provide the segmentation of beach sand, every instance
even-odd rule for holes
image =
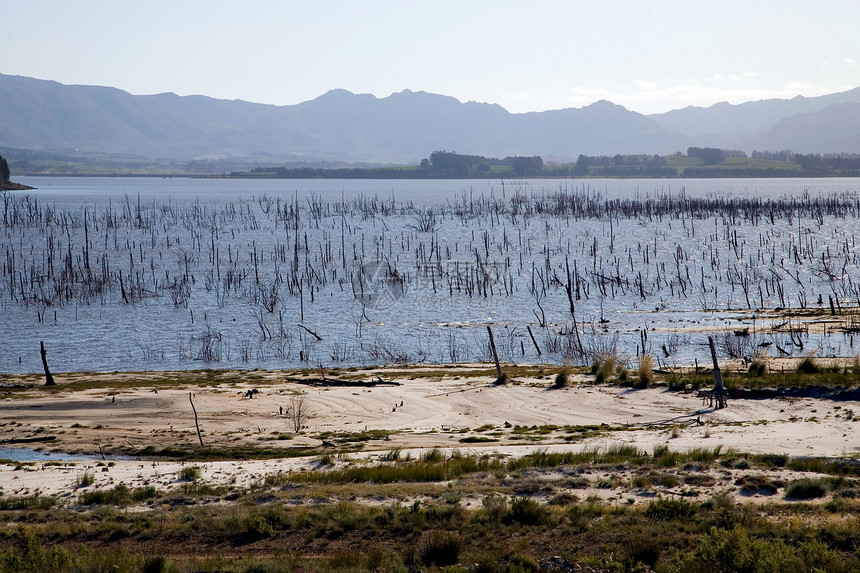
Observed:
[[[0,439],[5,445],[35,447],[46,451],[85,452],[96,455],[91,461],[14,463],[0,463],[0,490],[5,495],[41,495],[70,496],[78,492],[82,475],[88,472],[93,476],[92,488],[107,488],[123,483],[131,487],[152,485],[164,491],[181,485],[180,472],[188,463],[146,458],[112,459],[112,455],[168,448],[199,449],[191,394],[205,446],[215,448],[309,448],[308,455],[281,459],[195,462],[206,484],[248,487],[275,473],[314,469],[326,443],[361,448],[349,454],[350,464],[377,459],[396,448],[415,457],[430,448],[474,454],[526,455],[537,450],[575,451],[627,444],[651,453],[655,446],[667,445],[673,451],[718,447],[756,454],[770,453],[816,457],[856,456],[860,448],[860,424],[852,414],[860,411],[860,402],[810,398],[731,399],[726,409],[712,410],[693,392],[668,391],[665,387],[637,389],[591,384],[592,376],[575,374],[572,387],[552,389],[552,379],[559,367],[547,367],[545,376],[516,377],[514,383],[495,387],[492,376],[473,374],[487,371],[487,365],[462,365],[450,368],[432,367],[394,367],[354,373],[366,381],[382,379],[399,385],[355,386],[317,386],[306,382],[319,373],[208,371],[205,376],[186,373],[111,373],[57,374],[58,388],[45,389],[36,376],[6,377],[0,396]],[[302,394],[310,413],[301,432],[295,435],[289,411],[291,399]],[[605,425],[592,429],[580,440],[575,427]]]

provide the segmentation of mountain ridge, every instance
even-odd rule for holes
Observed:
[[[406,89],[381,98],[337,88],[305,102],[283,106],[237,100],[222,100],[203,95],[180,96],[171,92],[138,96],[113,87],[62,84],[54,81],[0,74],[0,147],[39,150],[70,149],[128,154],[148,158],[184,161],[199,158],[265,158],[284,161],[382,162],[415,164],[436,149],[486,156],[539,155],[551,161],[572,161],[579,155],[666,154],[706,145],[750,151],[768,145],[768,150],[791,149],[797,152],[860,152],[860,140],[851,133],[860,131],[860,104],[860,88],[825,96],[728,104],[722,102],[706,108],[688,107],[660,114],[643,115],[603,99],[584,107],[513,114],[497,103],[462,102],[451,96]]]

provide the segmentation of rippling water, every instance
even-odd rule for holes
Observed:
[[[44,341],[53,372],[219,368],[333,367],[398,362],[440,363],[489,359],[486,326],[491,325],[504,360],[535,363],[585,360],[572,344],[593,352],[615,349],[630,357],[644,347],[670,364],[707,358],[705,329],[742,346],[741,351],[778,346],[792,353],[855,354],[853,336],[808,332],[797,340],[771,331],[776,324],[761,309],[815,307],[833,297],[839,305],[858,307],[855,285],[860,279],[855,243],[857,217],[850,200],[860,189],[855,179],[415,181],[224,180],[136,178],[25,178],[35,191],[4,194],[3,271],[0,298],[0,372],[40,373],[39,341]],[[745,218],[743,214],[620,216],[574,216],[550,211],[561,197],[577,197],[598,203],[606,199],[645,201],[669,197],[727,199],[849,197],[842,214]],[[565,286],[568,274],[576,275],[575,329]],[[729,338],[739,328],[750,328],[753,335],[741,341]]]

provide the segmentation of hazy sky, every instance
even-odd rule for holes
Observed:
[[[173,92],[284,105],[312,99],[335,87],[383,97],[406,88],[450,95],[462,101],[496,102],[512,112],[581,107],[603,98],[646,114],[692,105],[705,106],[724,100],[733,103],[776,97],[815,96],[860,86],[860,0],[706,1],[696,0],[484,1],[232,1],[0,0],[0,73],[54,80],[64,83],[114,86],[135,94]]]

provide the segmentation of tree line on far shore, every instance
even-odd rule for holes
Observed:
[[[398,179],[551,177],[660,178],[775,177],[825,177],[832,176],[851,177],[860,176],[860,154],[796,154],[786,150],[775,152],[752,152],[749,156],[744,151],[702,147],[689,147],[686,154],[679,152],[672,155],[625,154],[591,156],[580,155],[574,163],[545,163],[540,156],[509,156],[502,159],[445,151],[435,151],[416,166],[315,168],[311,166],[297,168],[275,167],[258,167],[249,172],[232,172],[230,177],[273,178],[337,178]]]

